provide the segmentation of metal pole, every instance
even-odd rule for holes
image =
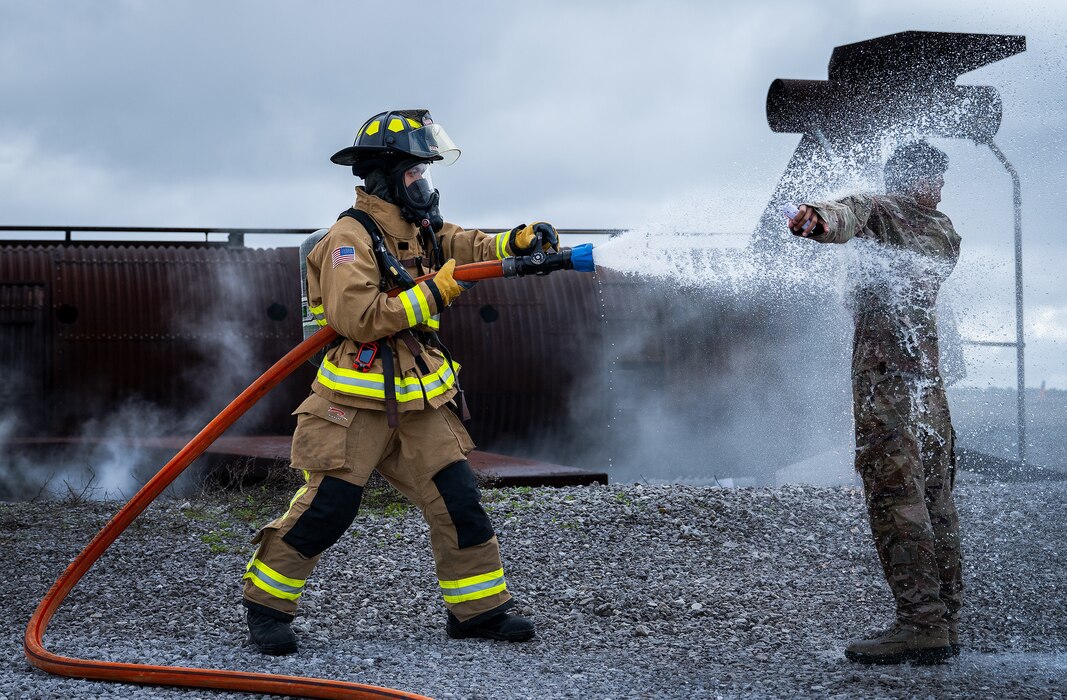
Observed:
[[[1021,196],[1021,185],[1018,172],[995,143],[990,139],[986,144],[1011,176],[1013,185],[1014,214],[1015,256],[1016,315],[1017,392],[1018,459],[1021,465],[1026,464],[1026,422],[1025,399],[1024,356],[1023,284],[1022,253]]]

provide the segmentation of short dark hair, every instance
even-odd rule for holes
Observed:
[[[915,141],[898,146],[885,164],[884,173],[887,193],[897,193],[906,191],[921,178],[942,174],[948,169],[948,156],[942,151],[932,146],[925,141]]]

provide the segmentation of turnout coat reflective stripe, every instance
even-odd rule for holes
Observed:
[[[387,342],[392,350],[398,406],[400,412],[442,406],[454,397],[457,366],[450,366],[439,349],[415,343],[417,354],[405,343],[389,338],[404,329],[436,330],[441,312],[440,296],[431,280],[391,298],[381,290],[381,277],[372,249],[371,236],[355,218],[341,217],[307,256],[308,305],[321,325],[331,325],[344,340],[329,350],[312,386],[312,391],[330,402],[362,408],[384,410],[385,381],[381,352],[366,373],[354,368],[354,361],[361,343],[377,341]],[[376,221],[388,248],[399,260],[427,254],[422,250],[416,226],[402,219],[399,208],[369,194],[360,186],[354,207],[367,213]],[[457,265],[493,259],[511,252],[505,233],[496,236],[446,223],[439,236],[445,258],[455,258]]]

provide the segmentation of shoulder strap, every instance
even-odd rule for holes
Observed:
[[[338,215],[338,220],[344,217],[354,218],[366,229],[372,240],[372,248],[379,271],[381,282],[380,287],[383,291],[389,284],[394,285],[406,290],[416,285],[415,281],[392,253],[390,253],[384,242],[384,238],[376,223],[370,215],[363,211],[354,208],[350,208]]]
[[[378,244],[383,241],[383,237],[376,223],[370,215],[363,211],[354,208],[350,208],[338,215],[338,220],[345,217],[354,218],[366,229],[372,240],[372,247],[377,248]]]

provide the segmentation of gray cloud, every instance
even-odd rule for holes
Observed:
[[[1057,232],[1067,170],[1062,124],[1067,123],[1067,18],[1054,4],[882,3],[761,2],[735,6],[698,2],[492,4],[468,2],[411,8],[348,2],[27,3],[0,0],[0,95],[0,210],[4,223],[301,227],[326,224],[351,200],[352,177],[327,161],[333,151],[350,142],[359,123],[375,112],[395,106],[429,106],[465,151],[458,165],[436,174],[448,218],[469,225],[503,227],[538,217],[565,227],[645,228],[668,213],[700,230],[749,233],[799,138],[769,132],[764,115],[765,90],[774,77],[823,79],[833,46],[909,29],[1027,34],[1028,52],[969,74],[959,82],[997,86],[1004,98],[1004,122],[997,140],[1023,176],[1030,376],[1067,386],[1062,350],[1067,293],[1054,266],[1067,252]],[[992,336],[1013,328],[1010,181],[988,151],[963,143],[945,143],[953,161],[943,205],[965,237],[964,258],[946,293],[967,300],[964,327]],[[995,358],[982,366],[997,384],[1013,382],[1012,358]]]

